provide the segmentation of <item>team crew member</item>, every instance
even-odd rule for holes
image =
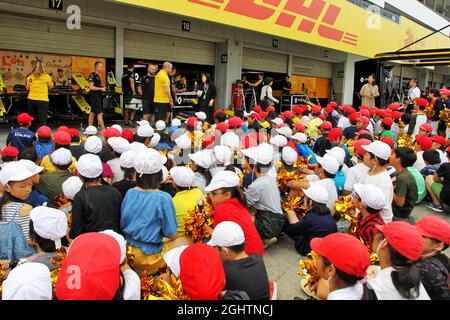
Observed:
[[[168,112],[171,107],[172,109],[174,105],[174,101],[171,94],[171,83],[169,78],[169,74],[172,69],[172,64],[169,62],[164,62],[162,70],[160,70],[156,76],[155,81],[154,102],[154,106],[156,110],[155,121],[161,120],[166,121],[166,117]]]
[[[103,71],[104,67],[102,63],[97,61],[94,65],[95,71],[91,73],[88,79],[90,92],[89,93],[89,102],[92,109],[88,120],[89,127],[94,124],[95,115],[97,115],[97,119],[100,126],[102,130],[105,130],[105,127],[103,119],[103,112],[102,108],[103,100],[102,92],[106,92],[106,88],[102,86],[100,75]]]
[[[122,81],[122,86],[124,97],[123,95],[125,107],[124,118],[125,124],[132,126],[134,126],[134,121],[136,113],[136,104],[131,103],[133,98],[136,94],[136,89],[139,83],[139,74],[134,71],[134,65],[130,64],[128,67],[127,72],[123,74]]]
[[[155,111],[154,99],[155,95],[155,79],[157,68],[157,66],[153,64],[148,64],[148,73],[141,79],[138,90],[140,95],[142,96],[143,114],[143,119],[149,121],[154,121]]]
[[[29,91],[27,105],[28,114],[38,120],[32,123],[31,130],[34,131],[41,126],[46,125],[47,117],[49,106],[49,102],[48,93],[49,89],[53,88],[53,82],[51,78],[45,71],[44,66],[42,60],[37,60],[33,69],[32,74],[27,77],[26,82],[26,86]]]
[[[407,113],[411,113],[413,108],[414,103],[416,99],[420,98],[421,92],[421,91],[417,86],[417,80],[415,79],[411,79],[409,84],[410,88],[408,92],[408,97],[407,95],[408,101],[406,102],[407,106],[406,111]]]

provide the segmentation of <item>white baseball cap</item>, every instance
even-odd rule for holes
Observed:
[[[191,148],[191,144],[192,142],[190,138],[186,135],[184,134],[175,139],[175,142],[180,149],[187,149]]]
[[[257,155],[258,147],[252,147],[245,149],[241,150],[242,154],[255,162],[257,162]]]
[[[310,199],[318,203],[326,204],[329,196],[328,191],[323,186],[312,183],[308,189],[302,189],[306,196]]]
[[[166,125],[165,121],[161,120],[160,120],[156,122],[155,126],[156,130],[164,130],[166,129]]]
[[[306,143],[307,139],[307,138],[306,134],[299,132],[295,134],[296,135],[291,136],[291,139],[299,141],[301,143]]]
[[[80,157],[76,164],[76,167],[79,174],[84,177],[89,178],[97,178],[101,176],[103,172],[103,167],[102,163],[100,159],[97,155],[93,154],[85,154]]]
[[[36,165],[36,163],[30,160],[22,159],[18,161],[18,162],[23,165],[30,171],[35,175],[38,174],[44,170],[44,167],[43,167]]]
[[[217,163],[222,164],[223,164],[226,166],[230,164],[231,163],[232,153],[229,147],[225,146],[216,146],[212,149],[214,150],[214,155]]]
[[[184,166],[178,166],[170,169],[170,173],[172,177],[174,182],[177,186],[185,188],[190,187],[192,187],[193,184],[195,179],[195,175],[193,171],[189,168]]]
[[[146,120],[143,120],[135,122],[140,126],[146,126],[144,125],[150,126],[150,123]]]
[[[123,130],[121,126],[119,124],[115,124],[110,127],[113,128],[117,129],[120,133],[121,134]]]
[[[365,206],[377,210],[381,210],[386,208],[387,203],[383,190],[376,186],[371,184],[364,185],[359,183],[353,185],[355,192],[360,196],[361,200]]]
[[[130,144],[130,151],[132,151],[136,153],[144,152],[148,150],[149,149],[145,144],[138,142],[135,141]]]
[[[160,155],[156,150],[152,149],[148,149],[147,151],[138,153],[135,158],[134,163],[134,167],[139,174],[154,174],[162,170],[163,164],[162,159]]]
[[[49,269],[45,264],[34,262],[27,262],[29,263],[24,263],[12,269],[8,276],[3,283],[2,300],[52,300],[53,290]]]
[[[329,150],[326,150],[326,154],[331,156],[335,158],[338,162],[339,166],[341,166],[344,164],[345,160],[345,151],[340,147],[335,147]]]
[[[288,142],[286,137],[280,134],[270,139],[270,143],[275,146],[281,148],[286,146]]]
[[[291,130],[288,126],[284,126],[280,128],[277,128],[276,130],[277,132],[282,135],[286,137],[291,137],[292,135],[292,128]]]
[[[181,120],[177,118],[173,118],[175,119],[172,119],[171,124],[172,127],[180,127],[181,125]]]
[[[130,150],[130,143],[125,138],[121,137],[112,137],[107,140],[108,143],[116,153],[121,154],[122,154],[125,152]]]
[[[211,240],[207,244],[211,246],[224,247],[226,248],[238,245],[241,245],[245,243],[245,238],[244,233],[240,225],[234,222],[230,221],[223,221],[217,225],[214,229],[212,233]]]
[[[222,171],[218,173],[212,178],[211,182],[205,189],[206,192],[209,192],[223,188],[229,188],[238,186],[240,183],[240,179],[238,175],[234,172],[230,171]]]
[[[337,160],[333,157],[330,155],[327,154],[323,157],[317,156],[316,158],[318,163],[321,165],[324,170],[331,174],[335,174],[338,172],[339,168],[339,164]]]
[[[49,156],[51,160],[54,164],[64,166],[68,165],[72,163],[72,156],[71,151],[65,148],[60,148],[56,150]]]
[[[27,179],[35,175],[35,173],[28,170],[26,166],[25,166],[21,163],[15,161],[13,162],[9,162],[4,164],[1,171],[0,172],[0,182],[3,186],[4,185],[8,184],[8,182],[18,181],[22,181]]]
[[[237,135],[233,132],[227,132],[221,136],[221,140],[220,141],[222,146],[226,146],[233,149],[234,148],[239,146],[240,142],[239,136]]]
[[[76,176],[72,176],[63,182],[62,187],[63,192],[65,196],[71,200],[73,200],[76,195],[81,189],[83,185],[83,183],[80,178]]]
[[[376,142],[373,142],[368,145],[363,145],[362,148],[369,152],[373,154],[377,157],[382,159],[387,160],[390,158],[391,154],[391,149],[389,145],[383,142],[379,141],[374,141]]]
[[[267,165],[271,163],[273,160],[273,147],[270,145],[266,143],[262,143],[257,147],[256,151],[257,153],[256,158],[256,162],[263,165]]]
[[[122,264],[125,260],[126,256],[127,246],[126,241],[122,235],[110,229],[102,231],[100,233],[108,235],[114,238],[117,242],[120,248],[120,254],[121,252],[120,260],[120,264]]]
[[[137,130],[137,135],[140,137],[148,138],[153,136],[154,132],[153,128],[149,125],[140,125],[138,129]]]
[[[276,118],[272,120],[271,121],[277,125],[277,126],[282,124],[285,122],[280,118]]]
[[[151,140],[150,145],[151,148],[155,148],[159,143],[161,139],[161,138],[160,134],[156,133],[152,136]]]
[[[166,182],[169,177],[169,172],[167,168],[165,168],[167,167],[163,165],[162,168],[162,181],[163,183]]]
[[[68,227],[66,214],[63,211],[48,207],[40,206],[32,209],[30,213],[30,218],[33,222],[33,228],[36,233],[41,237],[53,241],[58,240],[66,236]]]
[[[86,128],[84,132],[85,135],[90,135],[88,136],[96,135],[98,132],[97,128],[94,126],[90,126],[86,127]]]
[[[127,151],[123,153],[122,153],[120,157],[120,166],[127,169],[135,167],[134,166],[134,161],[136,157],[137,154],[135,152],[131,151]]]
[[[288,165],[290,165],[295,164],[298,158],[298,153],[293,148],[289,146],[285,146],[282,150],[282,160]]]
[[[211,155],[207,152],[203,151],[199,151],[193,154],[189,154],[188,156],[194,163],[203,168],[208,169],[211,167],[213,161]]]
[[[88,137],[84,145],[84,147],[85,151],[94,154],[99,154],[101,151],[103,147],[103,145],[102,141],[99,137],[95,136],[91,136],[89,137]]]
[[[196,112],[195,115],[199,120],[204,121],[207,119],[207,115],[203,112]]]
[[[183,251],[189,246],[185,245],[170,250],[164,254],[163,258],[165,262],[170,269],[172,273],[175,277],[179,278],[180,272],[180,257],[183,252]]]

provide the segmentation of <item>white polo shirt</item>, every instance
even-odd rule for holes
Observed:
[[[412,100],[411,101],[417,98],[420,98],[421,92],[419,88],[417,87],[413,87],[415,88],[410,88],[408,92],[408,100]]]
[[[327,300],[361,300],[363,295],[363,286],[359,281],[354,285],[346,288],[333,291],[328,294]]]

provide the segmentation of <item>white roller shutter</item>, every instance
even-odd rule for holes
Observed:
[[[410,79],[417,79],[418,74],[418,70],[414,68],[407,67],[403,67],[402,71],[403,75],[403,78]],[[400,72],[401,66],[396,66],[394,67],[394,71],[393,73],[395,77],[400,77]]]
[[[1,27],[0,44],[0,49],[7,50],[13,50],[29,52],[55,53],[62,54],[87,56],[111,58],[114,57],[115,43],[115,33],[113,28],[104,28],[91,26],[83,24],[80,30],[69,30],[65,22],[55,21],[26,17],[0,14]]]
[[[444,83],[444,75],[438,73],[434,73],[433,77],[431,77],[431,74],[429,79],[431,82],[431,78],[432,79],[434,83]]]
[[[129,58],[155,60],[206,65],[215,65],[215,43],[209,42],[163,35],[142,32],[130,30],[125,30],[125,37],[124,41],[125,51],[125,56]]]
[[[288,63],[288,56],[286,55],[265,51],[249,48],[243,48],[243,69],[258,71],[272,72],[281,73],[287,73]]]
[[[294,75],[309,76],[327,78],[332,78],[332,63],[316,60],[306,58],[298,57],[293,57],[293,63],[292,74]]]

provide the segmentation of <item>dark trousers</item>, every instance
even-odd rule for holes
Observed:
[[[32,100],[28,99],[27,104],[27,110],[30,115],[35,118],[35,119],[30,127],[30,130],[34,131],[41,126],[42,126],[46,125],[48,112],[49,108],[49,102],[47,101]]]
[[[207,118],[207,120],[206,120],[209,124],[213,124],[214,122],[214,107],[206,106],[200,106],[199,109],[200,112],[204,112],[206,114]]]
[[[157,121],[161,120],[166,121],[167,113],[169,111],[170,105],[169,103],[156,103],[155,101],[154,105],[155,109],[155,121]]]

